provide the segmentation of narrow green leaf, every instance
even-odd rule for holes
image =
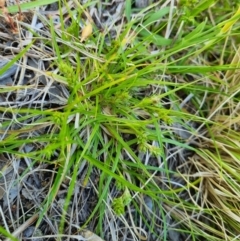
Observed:
[[[192,9],[191,14],[192,17],[195,17],[196,16],[203,11],[207,9],[217,1],[215,0],[203,0],[205,1],[200,1],[200,2],[196,7]]]
[[[2,75],[4,73],[13,65],[29,50],[33,43],[31,43],[27,46],[25,47],[27,48],[25,48],[11,60],[5,65],[0,70],[0,75]]]
[[[139,35],[146,38],[146,41],[150,41],[149,42],[157,45],[158,46],[167,46],[171,44],[172,42],[172,40],[171,39],[167,39],[159,35],[160,34],[152,33],[142,28],[137,29],[139,30]]]
[[[20,241],[18,239],[9,233],[2,227],[0,225],[0,234],[1,232],[4,236],[9,238],[10,239],[12,240],[10,241]]]
[[[166,8],[163,8],[150,15],[143,23],[144,26],[148,26],[150,24],[155,22],[159,20],[164,16],[169,13],[170,9],[169,7],[164,7]]]
[[[125,7],[125,14],[128,21],[129,23],[131,18],[132,7],[131,9],[132,1],[130,0],[126,0]]]
[[[33,1],[26,3],[20,4],[21,11],[32,9],[36,7],[42,6],[44,5],[48,5],[59,1],[57,0],[39,0],[37,1]],[[11,6],[7,8],[9,13],[15,13],[19,11],[19,9],[17,5],[13,5],[15,6]]]

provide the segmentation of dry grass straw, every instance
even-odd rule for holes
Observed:
[[[20,238],[29,220],[41,216],[34,225],[43,231],[43,238],[84,239],[82,229],[86,227],[108,240],[182,240],[201,240],[220,241],[237,239],[240,218],[239,135],[239,48],[231,42],[232,51],[227,49],[231,34],[227,32],[236,23],[235,18],[225,22],[218,21],[220,29],[204,21],[196,26],[185,16],[178,15],[174,1],[156,1],[145,9],[134,10],[130,1],[116,5],[87,1],[85,7],[76,0],[60,2],[65,6],[49,15],[39,9],[41,2],[35,1],[26,6],[36,6],[37,10],[33,11],[32,23],[18,22],[21,46],[9,49],[14,56],[7,58],[18,65],[18,69],[13,86],[4,86],[0,91],[5,98],[0,104],[2,119],[0,134],[2,151],[14,167],[15,179],[19,189],[15,204],[8,198],[5,211],[0,210],[5,230],[0,229],[1,233],[11,232]],[[205,5],[201,2],[192,13],[193,19]],[[213,52],[222,57],[213,64],[209,59]],[[24,84],[24,78],[28,72],[35,74],[28,84]],[[230,53],[228,59],[230,66],[223,66],[225,51]],[[10,35],[0,34],[0,38],[11,39]],[[224,47],[220,55],[217,44]],[[111,13],[114,9],[116,18],[111,19]],[[24,31],[29,35],[27,39],[22,38]],[[58,17],[58,23],[54,22],[53,16]],[[98,12],[102,9],[106,12],[102,15]],[[122,201],[130,197],[126,205]],[[9,224],[4,213],[8,213]],[[124,10],[127,18],[122,19]],[[211,12],[211,21],[215,17]],[[23,46],[29,48],[22,51]],[[30,203],[30,209],[25,208]]]

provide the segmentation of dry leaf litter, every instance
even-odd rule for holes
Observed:
[[[37,163],[28,157],[22,158],[11,153],[1,153],[0,158],[0,226],[8,227],[8,231],[21,240],[29,238],[33,240],[57,240],[58,228],[65,199],[67,195],[69,180],[63,182],[55,199],[39,226],[35,226],[38,218],[36,214],[48,195],[48,191],[55,178],[56,168],[55,164]],[[40,110],[45,108],[52,109],[61,109],[66,104],[70,94],[68,89],[60,80],[56,80],[45,74],[46,70],[53,73],[56,69],[48,64],[55,56],[53,52],[40,42],[33,45],[21,59],[0,76],[0,86],[4,91],[4,86],[22,86],[22,88],[14,89],[10,92],[0,92],[0,107],[17,108],[34,108]],[[33,35],[27,28],[33,28],[42,38],[51,38],[51,34],[45,29],[45,21],[49,21],[49,16],[51,16],[57,32],[60,23],[58,4],[55,3],[37,8],[34,12],[23,11],[24,20],[16,25],[19,33],[13,33],[6,27],[4,18],[1,18],[0,33],[0,68],[4,67],[25,47],[33,40]],[[84,187],[81,179],[85,176],[85,162],[79,168],[78,179],[66,218],[65,236],[61,240],[84,240],[99,241],[104,240],[94,234],[95,226],[94,218],[85,231],[80,231],[81,225],[85,223],[97,203],[98,195],[94,187],[94,180],[98,180],[99,173],[96,169],[91,173],[90,182]],[[92,21],[98,28],[108,29],[113,39],[118,35],[118,27],[122,20],[125,1],[101,1],[90,6],[88,10],[87,25],[80,25],[83,29],[81,42],[85,42],[92,33]],[[142,223],[133,224],[132,219],[134,209],[132,206],[126,217],[117,219],[109,213],[103,224],[103,229],[105,233],[104,239],[108,241],[113,240],[156,240],[156,236],[148,234],[148,227]],[[4,141],[10,133],[18,132],[18,139],[28,139],[28,137],[38,136],[50,131],[54,127],[52,123],[35,125],[37,119],[28,118],[26,113],[21,115],[23,121],[19,123],[20,114],[5,112],[0,112],[0,119],[11,124],[0,128],[0,141]],[[178,151],[174,145],[167,144],[166,149],[170,169],[175,170],[181,165],[182,173],[189,173],[192,166],[182,165],[187,157],[193,154],[186,150]],[[151,198],[147,196],[140,196],[135,200],[142,204],[141,198],[146,203],[140,207],[146,219],[151,220],[152,215],[156,216],[155,222],[159,225],[155,227],[155,234],[163,236],[162,220],[158,220],[159,210],[153,210],[153,204]],[[167,210],[168,240],[174,241],[187,240],[187,235],[176,231],[179,225],[171,216],[171,208],[162,203],[160,204]],[[46,142],[39,143],[23,144],[21,153],[28,153],[45,148]],[[155,166],[159,166],[160,159],[139,152],[139,154],[143,161]],[[182,139],[186,139],[190,136],[187,131],[181,132],[182,126],[175,125],[177,133]],[[168,189],[167,185],[161,179],[160,175],[155,177],[162,189]],[[173,176],[172,179],[177,186],[185,183],[182,178]],[[147,7],[149,1],[135,1],[138,8]],[[75,1],[68,0],[68,8],[76,8]],[[182,198],[189,200],[188,192],[181,192]],[[63,7],[61,11],[66,15],[68,9]],[[16,1],[8,1],[7,5],[16,4]],[[58,149],[53,156],[58,157]],[[24,129],[27,125],[32,127]],[[127,152],[122,155],[127,157]],[[146,92],[151,91],[146,88]],[[80,2],[84,4],[85,0]]]

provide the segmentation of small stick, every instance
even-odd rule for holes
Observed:
[[[19,236],[20,232],[21,233],[33,223],[37,219],[39,215],[37,214],[35,214],[24,223],[15,230],[12,234],[12,236],[16,237]],[[11,238],[8,238],[3,241],[11,241]]]

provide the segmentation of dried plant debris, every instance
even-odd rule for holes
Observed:
[[[144,8],[148,6],[151,0],[135,0],[135,6],[138,8]]]
[[[84,238],[90,241],[105,241],[98,236],[92,232],[88,230],[85,230],[81,232],[81,234],[83,237]]]
[[[0,85],[5,85],[9,86],[13,85],[13,79],[10,77],[12,76],[17,72],[17,68],[18,68],[17,64],[14,64],[10,66],[4,73],[0,75]],[[0,59],[0,69],[1,69],[5,66],[11,61],[7,59]]]
[[[1,169],[0,178],[0,200],[6,195],[6,191],[8,190],[10,180],[12,179],[13,173],[13,168],[11,163],[2,155],[0,157],[0,171]]]
[[[22,21],[24,17],[22,14],[20,7],[20,3],[19,0],[16,0],[16,4],[18,5],[19,11],[20,12],[13,16],[12,16],[9,14],[7,9],[5,5],[9,2],[8,1],[2,0],[0,2],[0,9],[3,14],[3,16],[7,25],[8,25],[10,32],[15,33],[13,34],[18,33],[18,29],[17,26],[16,21]]]
[[[0,76],[0,225],[21,240],[31,239],[40,241],[61,239],[66,240],[89,240],[93,241],[128,240],[164,240],[173,241],[190,240],[191,228],[186,228],[186,223],[193,219],[197,224],[206,223],[210,226],[212,221],[206,220],[194,210],[184,210],[178,207],[176,200],[196,204],[201,203],[203,182],[199,177],[198,169],[205,173],[205,168],[195,155],[192,146],[202,146],[198,139],[203,130],[195,120],[179,121],[172,113],[185,111],[197,117],[199,113],[195,108],[192,94],[178,94],[176,98],[172,98],[175,79],[168,73],[163,74],[156,71],[160,81],[169,80],[170,87],[163,85],[144,85],[130,90],[120,89],[115,95],[105,99],[101,92],[97,97],[89,94],[94,80],[85,69],[103,68],[102,74],[96,77],[99,89],[103,86],[103,81],[109,81],[108,96],[114,86],[112,76],[117,75],[120,70],[132,66],[129,75],[137,76],[151,61],[138,64],[128,63],[122,67],[121,59],[112,59],[108,52],[114,52],[113,57],[120,51],[126,52],[139,46],[135,31],[128,31],[127,38],[121,39],[121,33],[128,19],[124,17],[127,0],[101,1],[83,1],[75,0],[55,2],[32,11],[21,11],[20,1],[0,1],[1,16],[0,23],[0,71],[4,68]],[[143,12],[153,4],[158,5],[158,1],[143,0],[130,1],[136,32],[144,20],[144,16],[135,13]],[[162,146],[146,136],[144,132],[131,118],[132,113],[138,120],[142,120],[149,133],[157,133]],[[144,190],[145,184],[152,183],[150,190],[154,195],[149,194],[149,189],[144,194],[138,190],[134,192],[124,185],[124,180]],[[128,103],[129,99],[138,101],[131,110],[119,110],[119,103]],[[146,43],[143,49],[150,55],[160,50],[158,46]],[[20,8],[17,14],[9,14],[6,7],[14,4]],[[86,154],[92,144],[98,163],[92,160]],[[94,119],[97,113],[111,117],[107,123]],[[114,161],[123,163],[122,173]],[[91,134],[100,125],[101,134]],[[198,165],[193,165],[189,158],[196,158]],[[162,110],[158,117],[154,111],[157,107]],[[149,80],[140,74],[140,79],[145,83]],[[155,126],[148,121],[152,118],[156,119]],[[9,139],[16,141],[11,145],[6,144]],[[118,176],[119,180],[112,178],[110,172]],[[138,58],[133,51],[129,58]],[[150,107],[143,106],[144,101],[148,101]],[[115,134],[112,128],[114,125],[118,126]],[[115,124],[115,120],[122,120],[120,125]],[[124,146],[119,151],[118,141]],[[95,37],[98,39],[97,44],[91,40]],[[94,144],[94,138],[99,138],[99,142]],[[107,148],[114,144],[114,151]],[[98,48],[102,50],[106,56],[98,52]],[[95,60],[89,64],[88,57]],[[67,151],[60,149],[64,144]],[[76,9],[82,9],[79,16]],[[73,162],[69,156],[76,156]],[[184,219],[189,212],[189,220]],[[102,63],[95,66],[95,61]],[[128,126],[134,127],[129,132]],[[68,4],[58,8],[63,3]],[[135,40],[137,45],[131,45]],[[87,125],[93,122],[93,127]],[[168,91],[172,94],[165,96]],[[133,130],[137,128],[137,135]],[[44,217],[39,218],[42,212]],[[59,179],[58,185],[54,184]]]

